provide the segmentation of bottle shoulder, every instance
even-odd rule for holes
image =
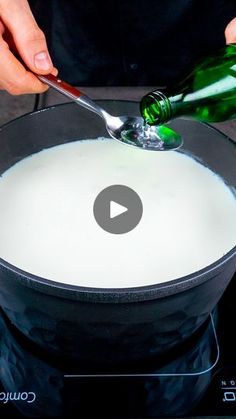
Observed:
[[[166,96],[175,95],[179,93],[187,94],[194,91],[205,88],[207,86],[213,85],[217,81],[224,80],[228,77],[236,78],[236,44],[229,44],[217,51],[216,53],[204,58],[192,69],[187,76],[174,86],[166,90]]]

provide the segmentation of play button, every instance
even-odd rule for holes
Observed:
[[[127,211],[128,211],[128,208],[113,201],[111,201],[110,204],[110,218],[113,218],[118,216]]]
[[[95,220],[102,229],[110,233],[117,234],[123,234],[129,232],[135,228],[141,219],[143,211],[142,201],[136,192],[132,189],[124,185],[111,185],[100,192],[95,200],[93,209]]]

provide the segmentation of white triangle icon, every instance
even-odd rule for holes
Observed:
[[[128,211],[128,208],[119,204],[118,203],[114,201],[110,201],[110,217],[111,219],[116,217],[121,214]]]

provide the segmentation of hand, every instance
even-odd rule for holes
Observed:
[[[49,55],[44,34],[39,28],[32,14],[27,0],[0,0],[0,89],[6,90],[11,94],[16,95],[28,93],[41,93],[47,90],[47,86],[39,81],[38,79],[32,72],[39,74],[47,74],[51,73],[57,76],[57,70],[54,68]],[[17,59],[15,53],[20,57],[25,66]]]
[[[230,21],[225,30],[225,34],[226,42],[227,44],[232,43],[236,43],[236,16],[234,19]]]

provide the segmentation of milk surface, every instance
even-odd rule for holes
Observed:
[[[110,288],[134,287],[160,283],[178,278],[202,269],[219,259],[236,245],[236,199],[232,192],[218,176],[193,159],[178,152],[148,152],[122,145],[111,139],[79,141],[45,150],[23,160],[4,173],[0,180],[0,257],[23,270],[53,281],[89,287]],[[93,213],[93,202],[102,189],[115,184],[123,184],[135,190],[143,202],[143,215],[139,224],[129,233],[118,235],[106,232],[96,223]]]

